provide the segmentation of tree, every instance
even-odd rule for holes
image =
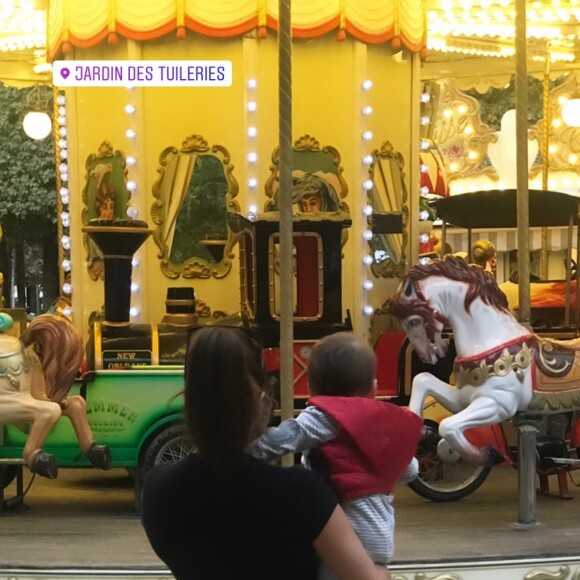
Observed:
[[[22,89],[8,87],[0,83],[0,220],[4,233],[0,255],[0,267],[5,273],[5,302],[11,304],[11,289],[14,284],[18,287],[18,305],[23,307],[26,283],[35,283],[39,279],[43,280],[45,296],[50,300],[58,295],[58,283],[56,209],[56,179],[54,141],[51,135],[37,142],[26,135],[22,127],[22,120],[30,108],[30,91],[37,91],[46,103],[46,113],[52,113],[52,89],[44,86]],[[33,267],[36,261],[32,260],[25,266],[23,257],[35,247],[46,255],[52,256],[51,263],[44,262],[42,272]]]

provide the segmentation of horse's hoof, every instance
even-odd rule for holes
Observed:
[[[30,470],[32,473],[36,473],[40,476],[50,479],[56,479],[58,475],[58,465],[56,459],[53,455],[43,452],[38,452],[35,456],[30,466]]]
[[[505,457],[496,449],[491,445],[486,445],[483,450],[483,453],[485,460],[484,464],[490,467],[502,464],[506,461]]]
[[[111,455],[110,450],[107,446],[101,445],[97,445],[93,443],[93,444],[90,448],[86,454],[86,456],[93,466],[105,470],[111,469]]]

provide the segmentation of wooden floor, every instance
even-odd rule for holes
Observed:
[[[27,510],[0,516],[0,571],[12,568],[121,568],[162,570],[163,566],[151,550],[133,507],[133,483],[125,471],[62,470],[56,482],[36,478],[26,498]],[[510,468],[496,468],[488,480],[475,494],[457,503],[437,504],[426,501],[406,487],[397,488],[395,505],[397,521],[395,563],[454,562],[476,559],[526,558],[577,554],[580,544],[580,488],[570,487],[574,499],[569,501],[539,496],[537,514],[541,526],[527,531],[518,530],[512,524],[518,520],[517,472]]]

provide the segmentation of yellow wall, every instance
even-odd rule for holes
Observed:
[[[86,272],[80,232],[81,193],[84,182],[86,158],[106,139],[127,155],[132,154],[138,158],[136,169],[129,168],[129,178],[137,181],[139,188],[132,198],[132,204],[151,226],[152,187],[158,175],[159,153],[168,146],[179,148],[186,137],[194,133],[202,134],[211,145],[220,144],[229,150],[240,189],[238,200],[244,213],[252,202],[262,209],[266,200],[264,185],[270,173],[271,155],[278,142],[277,47],[275,35],[269,34],[268,38],[259,40],[250,37],[225,40],[189,36],[185,41],[163,39],[141,45],[122,41],[116,47],[106,46],[76,51],[74,59],[227,59],[233,62],[233,85],[229,88],[137,88],[130,91],[123,88],[80,88],[67,90],[71,205],[73,248],[73,313],[75,324],[86,330],[89,313],[100,308],[103,298],[102,282],[91,281]],[[389,139],[402,153],[407,163],[414,144],[410,142],[411,112],[411,60],[393,59],[390,47],[365,45],[349,39],[339,43],[333,34],[316,39],[295,42],[293,48],[293,139],[309,133],[322,145],[333,145],[341,154],[353,223],[344,251],[343,306],[352,310],[357,332],[365,333],[368,320],[361,315],[362,302],[367,300],[361,287],[363,276],[371,274],[360,263],[367,246],[362,240],[362,231],[366,227],[362,215],[365,196],[362,185],[367,169],[362,163],[362,156]],[[148,239],[140,253],[140,266],[134,270],[134,278],[142,287],[133,304],[141,308],[141,321],[160,321],[164,312],[165,293],[168,286],[193,285],[198,298],[207,302],[212,310],[223,310],[233,313],[239,309],[239,273],[236,259],[230,273],[223,279],[169,280],[160,270],[156,244]],[[260,182],[256,193],[249,192],[246,184],[252,170],[248,170],[246,155],[249,150],[247,127],[254,124],[259,128],[255,143],[259,158],[255,172]],[[249,118],[245,106],[249,97],[245,81],[253,76],[259,82],[255,94],[259,110]],[[380,281],[368,299],[376,307],[386,299],[386,283]],[[362,117],[360,110],[364,104],[371,104],[375,112],[370,118]],[[123,110],[128,101],[136,105],[138,113],[130,118]],[[361,82],[369,77],[375,85],[367,94],[361,90]],[[126,138],[125,130],[130,127],[137,131],[137,140],[133,143]],[[370,142],[364,142],[360,135],[369,128],[374,136]]]

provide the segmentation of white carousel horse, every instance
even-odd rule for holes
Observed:
[[[518,412],[557,413],[580,408],[580,339],[571,341],[557,341],[542,339],[517,322],[508,307],[507,298],[499,288],[494,278],[478,266],[470,265],[462,258],[450,256],[411,269],[390,301],[390,310],[400,321],[419,358],[424,362],[433,364],[446,354],[447,346],[441,336],[445,324],[452,328],[457,355],[454,366],[455,386],[448,384],[429,373],[420,373],[413,379],[410,409],[421,417],[425,398],[430,395],[454,414],[440,422],[439,433],[467,462],[488,465],[504,461],[500,453],[489,446],[481,449],[469,442],[463,433],[467,429],[495,424],[511,418]]]
[[[34,473],[53,479],[58,473],[56,458],[41,449],[51,430],[62,415],[71,420],[82,451],[93,465],[106,469],[110,468],[110,453],[108,447],[96,445],[86,418],[86,401],[80,396],[66,397],[79,370],[83,356],[82,340],[73,325],[61,316],[42,315],[32,321],[19,339],[6,334],[0,334],[0,424],[32,424],[23,452],[25,462]],[[13,321],[9,315],[0,312],[0,333],[11,328]]]

